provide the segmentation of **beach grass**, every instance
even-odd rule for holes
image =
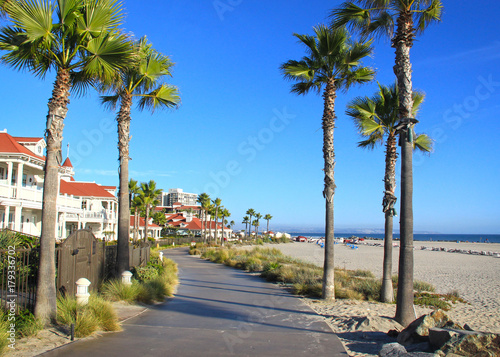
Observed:
[[[268,281],[280,283],[286,286],[294,294],[316,298],[322,297],[322,286],[323,268],[303,261],[286,256],[278,249],[256,247],[252,249],[243,249],[215,247],[205,247],[198,245],[191,250],[201,255],[201,258],[232,267],[252,272],[260,272],[260,275]],[[335,268],[335,296],[340,299],[350,299],[372,301],[380,301],[381,282],[372,272],[365,270],[350,270]],[[461,301],[452,294],[444,295],[434,294],[435,288],[432,284],[421,281],[414,281],[415,304],[450,310],[453,301]],[[393,276],[395,295],[397,291],[397,276]]]

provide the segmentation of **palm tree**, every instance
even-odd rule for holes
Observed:
[[[131,179],[130,179],[128,187],[129,191],[129,204],[131,209],[133,209],[134,216],[133,237],[133,241],[136,242],[138,238],[136,235],[137,234],[138,218],[138,209],[139,207],[136,203],[134,206],[134,200],[139,193],[140,192],[140,188],[138,185],[138,181]]]
[[[268,214],[267,214],[263,217],[267,222],[267,234],[269,234],[269,221],[273,218],[272,215]]]
[[[385,187],[383,202],[383,211],[385,215],[385,228],[383,274],[381,293],[381,301],[388,303],[392,303],[394,299],[392,280],[392,263],[393,217],[396,213],[394,206],[396,200],[395,191],[396,183],[395,176],[397,156],[397,148],[396,144],[399,101],[398,88],[396,84],[389,87],[379,84],[379,90],[372,98],[366,97],[357,97],[348,104],[346,114],[352,117],[361,135],[367,139],[360,142],[358,146],[373,149],[376,144],[385,142],[386,150],[384,183]],[[432,150],[432,142],[426,134],[417,135],[415,142],[417,149],[428,152]],[[424,97],[423,93],[414,91],[412,117],[416,116]]]
[[[212,202],[214,206],[215,228],[215,242],[217,242],[218,236],[218,229],[217,225],[218,223],[219,209],[221,206],[221,199],[219,198],[215,198]]]
[[[21,0],[4,2],[4,8],[13,25],[0,29],[0,49],[7,51],[1,58],[4,63],[18,70],[28,70],[38,77],[43,77],[50,71],[54,71],[56,75],[46,121],[46,162],[44,170],[44,181],[42,215],[42,228],[40,242],[40,256],[35,313],[45,324],[56,315],[55,256],[55,237],[57,217],[58,173],[61,162],[61,146],[64,122],[68,109],[70,90],[82,95],[90,85],[99,81],[108,82],[115,76],[116,71],[128,65],[131,58],[130,45],[126,37],[117,32],[117,28],[122,22],[123,16],[120,3],[115,0],[60,0],[56,2],[49,0]]]
[[[413,190],[412,157],[412,131],[416,120],[410,117],[413,109],[412,96],[412,71],[410,57],[410,52],[415,36],[422,33],[430,23],[440,21],[443,6],[441,0],[357,0],[353,2],[344,2],[339,9],[332,10],[333,26],[340,26],[347,25],[354,29],[359,30],[363,36],[373,35],[377,37],[386,36],[391,39],[391,44],[396,53],[394,71],[396,76],[400,99],[398,116],[401,124],[400,136],[402,169],[401,170],[401,199],[399,277],[395,319],[405,327],[414,320],[415,316],[413,305],[414,298],[413,293],[413,206],[412,202]]]
[[[258,230],[259,222],[258,220],[254,220],[252,223],[253,226],[255,227],[256,237],[255,239],[257,239],[257,234]]]
[[[281,65],[281,69],[286,79],[297,81],[292,87],[292,92],[298,94],[307,94],[311,89],[319,93],[323,89],[324,106],[322,122],[323,131],[324,183],[323,195],[326,201],[325,238],[325,252],[323,286],[323,299],[330,300],[335,300],[334,285],[334,239],[333,202],[335,190],[334,173],[335,158],[333,138],[336,117],[334,108],[337,90],[347,91],[352,85],[372,81],[375,71],[361,65],[361,60],[371,54],[372,50],[370,46],[371,42],[352,42],[346,29],[330,29],[322,24],[314,28],[315,36],[294,34],[305,47],[308,55],[300,61],[291,60]]]
[[[133,209],[134,213],[134,222],[133,235],[133,239],[134,243],[138,242],[139,240],[139,230],[140,214],[144,207],[143,197],[140,194],[140,189],[138,193],[136,196],[135,196],[131,204],[131,208]]]
[[[227,224],[227,221],[225,221],[225,218],[227,218],[231,216],[230,212],[225,208],[223,208],[221,209],[222,221],[221,219],[222,225],[222,245],[224,245],[224,225]]]
[[[197,202],[200,203],[201,207],[200,214],[201,224],[201,228],[202,232],[201,233],[205,242],[206,238],[206,214],[207,202],[210,202],[210,198],[208,194],[206,193],[201,193],[197,198]]]
[[[164,82],[165,77],[171,76],[171,69],[173,65],[170,58],[156,51],[144,36],[143,38],[134,43],[134,62],[120,73],[111,84],[102,86],[100,90],[112,93],[101,97],[103,104],[110,109],[115,110],[119,102],[120,107],[116,118],[118,126],[119,170],[120,179],[118,239],[117,266],[118,274],[128,269],[128,255],[129,219],[128,214],[129,210],[127,198],[128,194],[129,160],[129,152],[131,109],[134,96],[139,98],[138,110],[150,109],[152,113],[159,108],[176,108],[180,101],[177,88]]]
[[[141,183],[141,190],[140,195],[144,205],[145,209],[145,228],[144,230],[145,234],[144,238],[144,242],[147,242],[148,236],[148,226],[149,220],[150,210],[158,205],[160,201],[159,201],[158,197],[161,193],[163,189],[157,189],[155,181],[151,180],[147,183]]]
[[[247,216],[248,214],[249,216],[249,226],[248,230],[250,239],[251,237],[251,231],[250,233],[252,222],[252,216],[254,216],[256,212],[255,211],[255,210],[251,208],[246,211]]]
[[[256,221],[259,223],[259,220],[263,217],[262,216],[260,213],[256,213],[255,216]],[[258,236],[258,228],[260,224],[258,224],[256,227],[256,239]]]
[[[244,216],[242,222],[242,224],[245,224],[245,237],[248,230],[248,224],[251,222],[249,217],[248,216]]]

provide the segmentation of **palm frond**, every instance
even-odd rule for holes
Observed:
[[[369,82],[373,80],[375,76],[375,72],[372,68],[368,67],[358,67],[353,70],[346,71],[341,80],[342,87],[341,88],[344,93],[352,86],[356,84],[360,84]]]
[[[125,36],[117,34],[111,34],[107,33],[90,40],[85,48],[90,54],[84,58],[83,69],[88,76],[95,77],[104,82],[111,82],[116,79],[116,71],[126,68],[129,64],[132,57],[132,48],[131,44]]]
[[[416,20],[417,28],[417,32],[420,33],[424,31],[432,22],[437,22],[441,21],[441,18],[443,7],[441,0],[431,0],[429,6],[421,11],[417,13]]]
[[[433,149],[434,141],[426,134],[417,134],[416,137],[413,142],[413,147],[415,151],[417,149],[423,152],[430,153],[434,150]]]
[[[179,106],[180,102],[180,98],[178,88],[172,85],[163,84],[160,87],[149,93],[140,95],[140,100],[138,106],[139,110],[150,109],[153,113],[156,108],[175,108]]]
[[[120,98],[120,94],[116,94],[114,95],[100,96],[101,102],[101,103],[106,109],[111,110],[116,110],[117,104]]]
[[[281,65],[280,69],[281,69],[285,79],[291,80],[295,80],[302,79],[300,80],[311,81],[314,77],[314,69],[310,68],[304,60],[300,61],[291,60]]]

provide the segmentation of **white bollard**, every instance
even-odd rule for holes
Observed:
[[[132,283],[131,279],[133,275],[130,271],[125,271],[121,274],[122,278],[122,283],[126,285],[131,285]]]
[[[84,278],[81,278],[76,281],[77,289],[77,291],[75,295],[78,304],[84,305],[88,304],[88,302],[90,295],[88,291],[88,288],[91,283],[88,279]]]
[[[161,252],[160,251],[159,256],[160,261],[163,261],[163,252]]]

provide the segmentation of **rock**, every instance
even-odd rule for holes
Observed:
[[[380,357],[398,357],[403,356],[407,354],[405,347],[398,343],[390,343],[388,344],[384,344],[378,355]]]
[[[387,334],[390,337],[397,338],[397,337],[399,334],[401,332],[396,329],[392,329],[388,331]]]
[[[457,335],[475,335],[482,334],[475,331],[467,330],[462,330],[447,328],[429,328],[429,341],[432,347],[436,350],[442,348],[449,340]]]
[[[454,336],[438,351],[438,355],[448,357],[453,355],[457,355],[467,357],[496,357],[500,356],[500,335],[494,334],[482,334],[479,333],[475,334],[458,334]]]
[[[441,310],[437,310],[428,315],[423,315],[414,321],[398,335],[397,339],[398,343],[406,346],[407,345],[415,343],[425,342],[429,341],[428,334],[429,336],[429,328],[437,327],[441,328],[445,327],[449,328],[462,329],[462,327],[456,324]]]
[[[403,327],[398,322],[393,319],[388,317],[376,316],[368,316],[361,319],[356,325],[354,329],[356,331],[387,331],[391,330],[402,331]]]

